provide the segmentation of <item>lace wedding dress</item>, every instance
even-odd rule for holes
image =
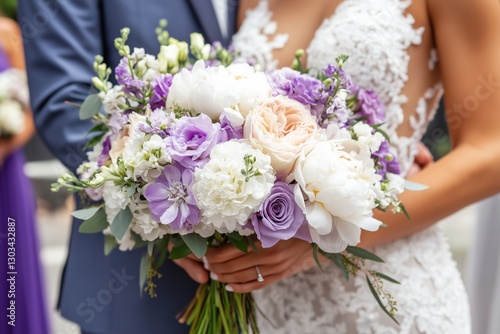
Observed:
[[[263,333],[350,333],[420,333],[453,334],[470,332],[468,303],[464,287],[440,227],[434,226],[412,236],[372,250],[385,260],[385,264],[369,264],[369,268],[386,274],[400,281],[401,285],[385,282],[385,290],[391,293],[397,302],[399,327],[379,308],[372,295],[363,275],[346,281],[337,267],[333,265],[301,273],[254,293],[259,307],[270,321],[260,317],[259,322]],[[344,0],[330,18],[326,19],[317,31],[307,50],[309,68],[318,70],[333,62],[339,53],[347,53],[350,57],[345,66],[356,84],[367,89],[372,89],[380,95],[386,107],[387,117],[386,129],[401,161],[403,170],[408,171],[417,150],[417,145],[435,111],[436,102],[441,94],[437,54],[430,46],[428,50],[420,50],[424,36],[424,27],[415,27],[415,18],[406,12],[412,0]],[[261,1],[256,7],[248,11],[239,32],[234,36],[234,43],[244,57],[253,57],[268,69],[276,68],[278,62],[273,59],[273,51],[284,46],[290,36],[277,33],[278,29],[267,1]]]

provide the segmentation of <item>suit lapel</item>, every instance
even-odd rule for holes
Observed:
[[[219,41],[223,42],[223,38],[211,0],[188,0],[196,17],[200,23],[204,31],[201,33],[207,38],[209,42]]]
[[[229,42],[236,31],[237,17],[239,4],[239,0],[228,0],[228,42]]]

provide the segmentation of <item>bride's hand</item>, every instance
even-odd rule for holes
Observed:
[[[212,279],[225,283],[228,283],[226,289],[232,291],[239,293],[246,293],[263,288],[271,284],[300,272],[311,268],[317,265],[313,257],[312,247],[308,242],[298,239],[292,238],[292,239],[278,242],[276,245],[270,248],[262,248],[260,242],[255,241],[257,251],[249,247],[248,253],[244,253],[231,245],[226,245],[219,248],[210,248],[204,260],[206,269],[210,271]],[[257,281],[258,274],[256,269],[257,265],[264,279],[261,283]]]

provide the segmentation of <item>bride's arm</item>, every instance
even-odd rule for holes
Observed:
[[[446,113],[453,149],[447,156],[411,178],[411,180],[429,186],[428,190],[420,192],[407,192],[400,197],[409,212],[412,221],[408,221],[401,215],[376,213],[377,218],[389,225],[376,233],[363,233],[361,246],[370,247],[386,243],[422,230],[439,220],[468,205],[500,191],[500,3],[496,0],[432,0],[429,4],[435,39],[440,57],[440,64],[445,93]]]

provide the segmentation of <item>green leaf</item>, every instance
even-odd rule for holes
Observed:
[[[136,188],[134,186],[130,187],[127,191],[127,195],[128,197],[132,197],[135,193],[136,192]]]
[[[227,236],[230,242],[230,243],[243,252],[246,253],[248,252],[248,246],[244,237],[235,232],[235,233],[228,234]]]
[[[246,239],[248,243],[254,251],[255,251],[258,255],[259,251],[255,243],[254,239],[250,236],[248,237],[246,237]]]
[[[343,256],[340,254],[333,254],[335,259],[334,258],[334,263],[340,268],[344,276],[347,281],[349,280],[350,276],[349,272],[345,265],[343,261]]]
[[[90,218],[84,221],[79,227],[79,232],[82,233],[97,233],[101,232],[109,226],[108,222],[107,222],[105,210],[101,208]]]
[[[319,260],[319,255],[318,257],[319,252],[319,248],[317,244],[313,244],[313,256],[315,261],[320,269],[323,271],[323,269]]]
[[[98,95],[99,94],[91,94],[85,99],[80,109],[80,114],[79,112],[80,118],[81,120],[89,119],[98,114],[99,113],[102,106],[102,102]]]
[[[410,215],[408,213],[405,207],[401,202],[399,205],[399,206],[401,209],[406,218],[410,221],[411,221]]]
[[[101,133],[101,134],[95,136],[90,139],[84,147],[84,149],[92,148],[93,147],[99,143],[103,138],[105,135],[105,133]]]
[[[168,247],[169,243],[170,235],[166,235],[163,239],[157,240],[157,244],[156,249],[160,252],[158,257],[157,258],[155,263],[154,266],[158,270],[164,262],[166,258],[168,251]]]
[[[360,258],[376,262],[382,263],[384,262],[381,258],[370,252],[364,249],[357,247],[352,246],[348,246],[346,250],[349,253]]]
[[[113,236],[109,235],[106,235],[104,241],[104,252],[106,256],[110,254],[118,245],[117,241],[116,240]]]
[[[392,283],[398,284],[402,284],[401,283],[390,277],[379,272],[375,272],[375,271],[372,273],[379,277]]]
[[[206,239],[197,234],[193,233],[189,234],[180,236],[186,244],[191,250],[198,258],[201,258],[206,254],[208,247]]]
[[[145,286],[147,277],[149,260],[150,258],[148,254],[144,253],[141,258],[140,265],[140,271],[139,284],[141,298]]]
[[[147,246],[147,252],[150,257],[153,255],[153,251],[154,249],[155,243],[154,241],[150,241]]]
[[[425,185],[410,181],[406,180],[405,184],[404,186],[406,190],[415,191],[421,191],[429,189],[429,187]]]
[[[108,126],[104,123],[98,123],[90,130],[89,130],[88,134],[94,133],[98,133],[107,132],[109,130]]]
[[[92,208],[88,208],[75,211],[71,214],[74,217],[81,220],[87,220],[91,218],[98,212],[101,207],[90,207]]]
[[[192,253],[191,249],[185,243],[181,243],[181,244],[174,246],[170,253],[169,258],[173,260],[180,259],[185,257]]]
[[[395,323],[399,325],[399,323],[394,317],[386,308],[383,304],[380,298],[373,285],[368,276],[369,275],[366,275],[366,279],[369,286],[370,290],[372,293],[377,302],[382,309]]]
[[[111,225],[111,232],[114,237],[118,240],[121,240],[125,234],[132,220],[132,214],[128,206],[126,208],[120,211],[114,219],[112,224]]]

